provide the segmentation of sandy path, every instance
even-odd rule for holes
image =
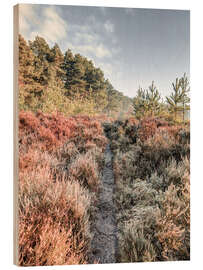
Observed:
[[[102,188],[99,196],[98,207],[96,215],[95,225],[93,230],[94,236],[92,242],[92,251],[93,253],[92,258],[92,262],[105,263],[116,263],[116,251],[117,243],[116,232],[115,207],[113,201],[114,179],[113,171],[112,166],[112,153],[110,149],[110,145],[108,144],[104,153],[105,159],[105,163],[102,176]]]

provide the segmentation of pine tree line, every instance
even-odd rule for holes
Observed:
[[[112,111],[127,110],[132,103],[131,99],[125,96],[120,92],[114,89],[109,80],[105,79],[103,71],[99,68],[95,67],[92,61],[78,54],[73,54],[69,48],[63,55],[57,43],[51,49],[44,38],[37,36],[34,41],[30,41],[27,43],[23,37],[19,34],[19,106],[20,110],[25,110],[51,112],[55,110],[68,114],[86,113],[91,114],[99,113],[103,112],[107,113],[111,113]]]
[[[145,116],[160,116],[169,113],[176,122],[178,114],[182,113],[182,121],[185,121],[185,111],[189,110],[189,105],[190,101],[189,94],[190,89],[189,85],[189,81],[185,73],[180,79],[176,77],[176,81],[172,85],[172,94],[166,98],[165,102],[162,98],[154,82],[146,89],[139,88],[134,99],[125,96],[114,88],[108,79],[105,79],[103,71],[99,68],[95,67],[92,61],[79,54],[73,54],[69,48],[64,54],[56,43],[51,49],[44,38],[37,36],[34,41],[30,41],[27,43],[23,37],[19,34],[19,109],[35,111],[40,110],[44,112],[60,111],[66,114],[72,114],[85,113],[89,114],[104,113],[110,114],[114,112],[128,111],[133,103],[134,112],[137,118],[141,118]]]

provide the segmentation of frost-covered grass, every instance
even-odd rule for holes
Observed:
[[[116,187],[115,194],[115,200],[117,207],[117,222],[119,231],[118,238],[119,249],[118,262],[158,261],[171,260],[190,260],[190,165],[189,161],[190,157],[190,136],[189,127],[171,126],[165,121],[151,118],[143,120],[139,122],[135,120],[117,121],[112,124],[106,124],[105,129],[111,141],[111,147],[114,154],[114,171]]]

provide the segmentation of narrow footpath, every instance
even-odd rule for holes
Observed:
[[[102,186],[99,198],[94,229],[93,228],[94,237],[92,241],[92,249],[93,255],[92,262],[103,263],[116,263],[116,254],[117,240],[116,233],[117,229],[116,224],[116,216],[115,218],[116,210],[113,202],[114,182],[114,178],[112,164],[112,154],[109,143],[105,151],[104,155],[105,159],[105,163],[102,176]]]

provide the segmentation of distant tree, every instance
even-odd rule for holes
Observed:
[[[106,112],[109,114],[112,112],[117,111],[119,110],[120,104],[119,100],[118,99],[118,91],[115,90],[112,85],[109,81],[110,80],[106,80],[106,84],[107,100],[107,104],[104,110]]]
[[[86,89],[88,92],[90,88],[92,89],[93,93],[97,95],[101,90],[103,93],[107,91],[106,90],[107,85],[106,85],[103,71],[99,68],[94,67],[92,61],[88,61],[87,63],[87,59],[84,59],[84,64],[86,68],[85,73]],[[106,103],[107,97],[106,95],[104,102]]]
[[[190,91],[189,81],[187,77],[186,78],[186,73],[184,73],[183,77],[181,79],[180,88],[181,86],[182,98],[182,103],[183,119],[183,123],[185,120],[185,110],[188,110],[189,108],[190,99],[188,95]]]
[[[157,115],[159,114],[160,106],[160,101],[161,97],[158,90],[154,84],[154,81],[151,82],[153,83],[149,86],[149,90],[146,91],[146,95],[147,111],[149,112],[151,116],[153,115]]]
[[[183,87],[183,78],[180,79],[178,78],[177,77],[175,83],[172,83],[173,89],[173,90],[172,94],[168,97],[166,97],[166,102],[167,102],[169,106],[169,110],[172,114],[173,113],[175,121],[177,120],[177,113],[182,110],[182,106],[181,105],[183,102],[184,96],[185,94],[182,88],[181,89],[181,84]]]
[[[107,99],[106,86],[105,81],[104,74],[100,68],[96,68],[91,61],[84,57],[79,54],[73,55],[70,49],[65,54],[63,68],[66,74],[65,81],[66,95],[73,98],[75,97],[79,97],[83,100],[93,98],[95,105],[95,111],[102,111],[105,107],[107,103]]]
[[[63,69],[65,73],[65,80],[66,95],[70,97],[71,95],[73,98],[80,93],[78,92],[84,92],[85,83],[82,79],[82,76],[84,76],[84,68],[80,62],[80,59],[79,54],[77,58],[76,59],[69,48],[65,53],[63,67]]]
[[[19,36],[19,77],[18,75],[19,83],[19,108],[25,110],[34,110],[40,106],[40,102],[39,101],[41,98],[43,90],[43,87],[38,79],[38,74],[35,68],[35,56],[33,52],[25,40],[20,34]]]
[[[159,103],[159,107],[157,112],[157,116],[158,115],[161,117],[167,117],[168,115],[167,104],[165,103],[163,98],[162,97]]]
[[[83,64],[83,58],[80,54],[76,54],[74,60],[74,62],[72,66],[73,70],[73,75],[71,83],[74,87],[74,89],[78,89],[79,91],[84,93],[85,95],[86,86],[86,82],[84,78],[85,72],[85,66]]]
[[[57,83],[59,87],[60,87],[64,88],[65,78],[65,72],[63,68],[64,58],[64,56],[59,47],[58,44],[55,44],[51,50],[52,61],[51,63],[54,67],[55,72],[54,76]]]
[[[137,92],[137,95],[135,96],[133,100],[133,104],[134,112],[136,116],[138,119],[144,116],[146,111],[147,111],[147,105],[146,94],[146,90],[145,90],[140,87],[139,88]]]
[[[29,45],[35,57],[34,63],[36,75],[36,80],[42,85],[46,87],[48,84],[51,78],[52,76],[53,78],[54,69],[52,65],[49,63],[52,63],[54,58],[53,54],[50,49],[48,44],[47,43],[44,38],[37,36],[36,37],[34,41],[29,41]]]
[[[139,88],[136,96],[133,100],[134,113],[136,114],[136,117],[140,118],[147,115],[153,116],[154,115],[159,115],[160,111],[160,101],[161,97],[159,93],[159,92],[154,84],[154,82],[153,81],[151,85],[150,85],[148,90],[143,90],[140,86]]]
[[[71,93],[68,93],[68,91],[71,87],[72,83],[72,79],[74,75],[73,64],[74,66],[74,57],[70,49],[68,49],[65,53],[64,57],[64,61],[62,65],[63,71],[64,69],[65,77],[64,81],[65,85],[65,88],[68,90],[66,91],[67,95]]]
[[[121,97],[121,106],[122,110],[124,113],[127,112],[132,109],[132,98],[129,97],[122,94]]]
[[[69,48],[63,55],[57,43],[51,49],[44,38],[38,36],[27,44],[23,37],[19,35],[19,105],[20,109],[35,111],[39,109],[48,112],[58,110],[63,112],[70,111],[79,113],[83,111],[93,113],[103,112],[107,108],[109,110],[122,109],[127,100],[123,95],[123,94],[115,90],[111,84],[107,84],[102,70],[94,66],[93,62],[79,54],[73,54]]]
[[[84,95],[88,94],[89,89],[92,89],[93,91],[98,90],[98,86],[97,85],[99,76],[97,76],[95,67],[94,67],[92,62],[90,62],[84,57],[83,57],[79,54],[73,55],[70,49],[68,49],[64,57],[64,63],[63,67],[66,73],[65,86],[67,90],[67,95],[75,95],[73,94],[79,92]]]
[[[53,54],[52,54],[48,44],[44,38],[37,36],[36,36],[34,40],[35,41],[29,41],[29,43],[30,47],[34,54],[37,58],[38,59],[42,61],[42,62],[46,60],[46,61],[51,62],[53,61]]]
[[[120,112],[125,113],[129,111],[132,106],[132,99],[124,95],[123,92],[116,91],[118,92],[119,109]]]

